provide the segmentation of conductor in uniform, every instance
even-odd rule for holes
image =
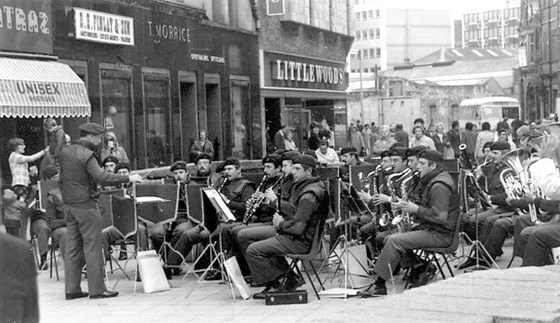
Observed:
[[[140,182],[142,179],[140,175],[120,175],[104,171],[99,165],[97,153],[105,128],[95,123],[85,123],[79,127],[81,131],[81,137],[79,143],[63,148],[59,154],[60,174],[60,184],[62,196],[67,206],[66,220],[67,224],[67,232],[65,266],[65,288],[67,300],[85,297],[89,294],[82,291],[80,284],[83,267],[86,263],[89,293],[91,299],[114,297],[119,293],[114,291],[108,291],[103,280],[102,229],[102,219],[96,199],[97,193],[97,184],[105,185],[116,185],[129,182]]]

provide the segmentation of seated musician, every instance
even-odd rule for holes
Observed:
[[[390,150],[388,154],[390,155],[392,168],[391,173],[386,176],[385,184],[386,184],[378,194],[371,196],[369,194],[359,193],[363,201],[369,204],[371,210],[378,206],[383,205],[385,210],[389,211],[391,209],[389,205],[392,199],[400,198],[402,193],[401,184],[412,174],[409,168],[406,155],[407,149],[402,147],[397,147]],[[380,232],[375,236],[375,244],[378,248],[382,246],[387,236],[398,231],[397,227],[391,225],[391,219],[388,215],[388,213],[382,213],[378,219]]]
[[[47,202],[45,216],[52,240],[52,243],[59,246],[61,254],[64,260],[66,248],[66,233],[67,233],[65,217],[65,204],[62,198],[61,188],[57,187],[47,192]],[[45,167],[43,174],[47,180],[58,181],[59,177],[59,172],[57,168],[52,165]]]
[[[208,185],[210,179],[212,175],[211,162],[211,156],[206,153],[202,153],[196,157],[194,161],[197,171],[195,175],[190,178],[195,183],[204,185]]]
[[[306,155],[300,155],[293,159],[292,171],[294,179],[293,193],[289,199],[296,209],[293,218],[285,221],[281,216],[275,216],[278,235],[250,244],[247,250],[247,260],[254,284],[267,285],[263,291],[254,295],[254,299],[265,299],[266,293],[280,289],[280,279],[286,275],[289,266],[284,255],[289,253],[304,254],[310,251],[317,226],[327,216],[329,205],[328,194],[323,183],[314,174],[317,162],[313,157]],[[284,285],[284,290],[294,290],[301,286],[300,278],[291,270],[287,276],[287,280]]]
[[[372,165],[368,163],[361,161],[358,156],[358,152],[357,148],[353,147],[346,147],[341,149],[341,153],[340,158],[343,163],[344,163],[344,167],[341,168],[342,176],[343,181],[350,182],[349,175],[350,177],[350,166],[367,165]]]
[[[518,243],[515,244],[516,249],[514,255],[521,255],[523,258],[522,266],[540,266],[552,264],[551,249],[560,246],[560,221],[557,216],[544,224],[534,225],[526,219],[519,219],[516,223],[516,231],[520,231]],[[549,201],[542,200],[539,204],[539,197],[535,198],[535,204],[540,207],[542,203],[556,204],[560,203],[560,176],[557,169],[557,162],[560,139],[553,133],[541,146],[539,153],[541,159],[537,161],[531,166],[529,170],[533,179],[534,179],[542,193]],[[553,212],[549,213],[557,215],[559,208],[552,206]]]
[[[254,192],[254,184],[242,177],[240,161],[236,158],[229,157],[224,162],[224,177],[225,183],[221,189],[220,193],[225,203],[230,209],[236,218],[236,222],[241,222],[246,210],[246,203]],[[202,242],[208,242],[210,237],[217,240],[221,231],[225,232],[231,227],[235,225],[231,223],[220,223],[218,227],[212,233],[202,224],[196,226],[192,226],[178,237],[177,242],[173,244],[175,249],[181,254],[173,253],[168,257],[167,266],[179,266],[195,245]],[[230,245],[230,243],[227,238],[228,234],[222,234],[222,246],[226,251]],[[215,274],[206,279],[214,279],[218,278]],[[175,274],[180,274],[180,271],[176,271]]]
[[[506,199],[507,195],[500,179],[501,172],[508,167],[502,159],[503,155],[511,150],[508,142],[502,141],[496,141],[490,146],[491,152],[491,163],[482,167],[482,172],[487,179],[488,185],[488,194],[484,193],[487,199],[495,208],[478,213],[478,216],[475,216],[475,212],[471,211],[467,214],[463,220],[463,227],[465,232],[474,239],[477,221],[478,222],[479,232],[478,240],[485,241],[492,228],[493,225],[496,220],[503,217],[509,217],[513,215],[513,208],[507,204]]]
[[[272,220],[274,213],[279,212],[278,203],[284,203],[288,201],[293,184],[292,165],[292,159],[300,154],[296,151],[284,152],[281,157],[275,154],[269,154],[263,159],[264,169],[265,173],[269,175],[272,180],[267,180],[268,184],[265,184],[263,192],[254,192],[253,197],[264,196],[263,205],[256,209],[255,216],[262,221],[245,224],[232,228],[232,249],[237,259],[244,276],[249,276],[250,272],[246,260],[246,248],[253,242],[263,240],[276,235],[276,227],[272,225]],[[289,216],[292,210],[290,206],[284,205],[284,208]],[[281,178],[280,185],[274,185]],[[261,222],[266,218],[267,222]],[[277,199],[280,195],[280,201]]]
[[[107,156],[102,162],[102,166],[103,170],[108,172],[113,173],[115,172],[115,168],[116,166],[119,162],[118,158],[117,158],[113,156]]]
[[[123,238],[119,232],[115,227],[111,226],[102,230],[104,255],[106,260],[110,260],[110,246],[115,244],[116,241]],[[148,240],[146,224],[142,221],[138,220],[137,226],[138,248],[140,250],[148,250]],[[121,175],[130,175],[131,173],[130,165],[128,163],[120,162],[115,166],[114,173]],[[132,197],[132,183],[123,183],[121,187],[126,190],[126,197]],[[119,256],[119,260],[123,260],[126,259],[126,253],[121,252],[121,256]],[[126,246],[121,244],[121,250],[125,250]],[[135,239],[136,237],[131,238]]]
[[[425,248],[448,247],[452,242],[459,215],[459,198],[453,181],[449,173],[443,171],[442,163],[443,159],[442,154],[435,150],[428,149],[420,154],[417,167],[420,174],[420,184],[423,189],[419,203],[401,200],[391,204],[394,209],[407,212],[414,217],[419,226],[412,231],[393,234],[387,237],[386,242],[375,264],[374,271],[377,276],[375,282],[359,294],[363,297],[387,295],[386,282],[392,278],[390,270],[395,268],[399,263],[404,268],[412,267],[409,277],[409,281],[418,286],[426,283],[430,278],[435,276],[435,267],[421,260],[413,251],[414,249]],[[426,273],[425,279],[421,279],[421,273]]]
[[[180,185],[180,192],[177,219],[173,222],[169,224],[165,224],[161,223],[153,225],[150,233],[150,237],[153,243],[154,249],[159,251],[163,243],[165,234],[165,240],[170,242],[171,246],[176,246],[182,235],[190,229],[194,228],[198,223],[193,222],[193,219],[187,214],[186,193],[187,193],[185,185],[190,184],[190,177],[187,168],[187,163],[183,161],[177,161],[172,164],[170,169],[173,173],[173,177],[176,184]],[[176,252],[169,252],[168,254],[174,255]],[[169,236],[170,240],[166,240]]]

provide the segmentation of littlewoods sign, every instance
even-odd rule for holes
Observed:
[[[272,77],[277,80],[294,81],[299,82],[312,83],[335,84],[344,83],[344,69],[330,66],[311,64],[296,61],[276,60],[276,74]]]

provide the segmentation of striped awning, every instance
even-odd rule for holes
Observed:
[[[76,117],[91,116],[91,107],[86,88],[83,82],[68,65],[52,61],[45,61],[5,58],[0,58],[0,117]]]

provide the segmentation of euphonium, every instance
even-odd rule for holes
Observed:
[[[502,157],[502,161],[508,165],[513,172],[512,175],[506,168],[500,175],[500,179],[509,198],[516,199],[520,199],[525,197],[525,191],[530,191],[528,168],[523,167],[523,163],[527,158],[527,152],[522,149],[516,149],[507,153]],[[528,206],[532,222],[537,222],[537,212],[534,203],[530,203]]]

